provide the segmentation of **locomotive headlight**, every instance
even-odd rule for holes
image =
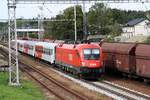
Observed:
[[[82,66],[85,66],[85,62],[82,62]]]

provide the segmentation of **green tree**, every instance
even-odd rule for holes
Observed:
[[[91,7],[88,13],[89,30],[89,31],[93,33],[91,34],[108,34],[110,32],[109,25],[111,25],[113,20],[111,11],[110,9],[106,7],[107,6],[102,3],[97,3]]]
[[[31,38],[38,38],[38,34],[36,33],[30,33],[29,36]]]
[[[124,10],[112,9],[108,8],[107,6],[102,3],[96,3],[96,4],[92,6],[89,10],[90,11],[86,13],[87,17],[88,28],[88,32],[92,34],[97,34],[108,35],[112,38],[121,34],[121,26],[128,22],[129,21],[136,18],[146,18],[146,15],[148,15],[149,11],[143,12],[145,11],[133,11],[129,10],[129,11]],[[46,33],[44,37],[46,38],[59,39],[70,39],[74,40],[74,22],[72,21],[66,21],[64,22],[58,21],[54,22],[44,22],[44,26],[45,32]],[[77,8],[77,35],[78,39],[82,39],[83,37],[83,15],[82,11],[81,6],[76,6]],[[51,18],[52,20],[69,19],[74,19],[74,7],[70,7],[66,9],[63,12],[57,15],[53,18]]]
[[[112,24],[110,28],[111,32],[111,35],[115,36],[119,36],[121,34],[122,30],[120,26],[116,21],[113,25]]]
[[[56,39],[70,39],[74,40],[74,21],[57,21],[53,22],[47,22],[45,23],[46,33],[48,34],[45,34],[49,37],[52,37]],[[83,36],[82,25],[83,25],[82,21],[83,23],[83,16],[81,6],[76,6],[77,12],[77,35],[78,39],[81,39]],[[65,9],[63,13],[61,14],[56,15],[56,17],[54,18],[50,18],[53,20],[70,19],[74,19],[74,7],[70,7],[66,9]]]

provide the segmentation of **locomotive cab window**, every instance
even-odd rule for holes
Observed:
[[[85,61],[86,60],[98,60],[100,56],[100,52],[99,49],[84,49],[83,52]]]

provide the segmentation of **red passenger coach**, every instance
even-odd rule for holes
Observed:
[[[26,54],[28,54],[29,48],[28,42],[25,42],[24,45],[24,51],[22,51]]]
[[[93,78],[98,78],[101,74],[103,71],[102,64],[103,56],[102,51],[100,47],[100,46],[93,44],[61,44],[63,45],[58,45],[56,48],[56,63],[57,65],[61,65],[60,67],[68,71],[70,71],[76,74],[81,75],[84,77]]]
[[[41,59],[42,59],[43,50],[43,46],[40,46],[36,45],[35,48],[35,57]]]

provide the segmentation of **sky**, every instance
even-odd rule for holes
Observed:
[[[53,17],[58,14],[62,12],[63,12],[63,10],[71,6],[73,6],[73,4],[43,4],[45,5],[41,4],[40,5],[34,4],[17,4],[16,15],[17,18],[36,18],[41,12],[40,8],[42,5],[43,9],[42,12],[44,17],[50,18]],[[139,3],[105,3],[108,7],[120,9],[125,10],[144,10],[142,11],[150,10],[150,3],[147,4],[143,3],[145,4]],[[8,0],[0,0],[0,19],[6,19],[8,18],[7,1]],[[86,4],[86,11],[90,10],[88,9],[95,3],[88,3],[90,4]]]

